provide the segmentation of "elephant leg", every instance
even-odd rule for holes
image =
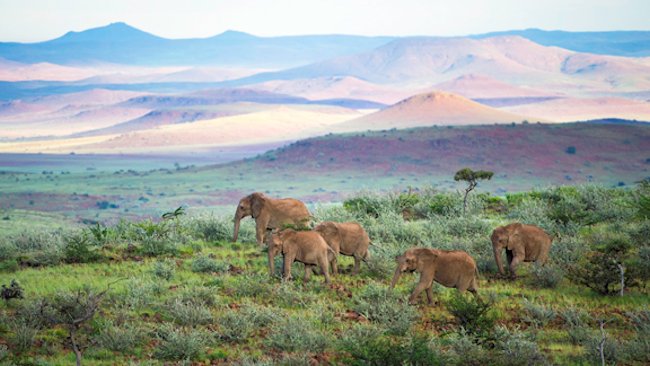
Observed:
[[[271,277],[273,277],[275,273],[274,256],[271,254],[271,250],[269,250],[268,253],[268,266],[269,272]]]
[[[426,282],[419,282],[418,284],[411,295],[409,299],[409,303],[413,305],[416,303],[416,300],[420,293],[426,289],[428,285]]]
[[[511,250],[506,249],[506,252],[507,264],[510,271],[512,261],[513,259],[513,251]],[[512,272],[509,274],[512,275]]]
[[[325,283],[328,284],[330,283],[329,266],[329,264],[327,256],[326,256],[319,259],[318,262],[320,269],[323,274],[325,278]]]
[[[510,263],[510,267],[509,265],[510,271],[510,275],[512,279],[515,279],[517,277],[516,274],[516,268],[519,263],[523,260],[523,257],[521,256],[515,255]]]
[[[338,267],[337,258],[335,257],[331,262],[332,274],[334,275],[338,275]]]
[[[433,304],[433,297],[432,286],[430,286],[426,289],[426,293],[428,302],[429,305]]]
[[[284,273],[283,271],[284,276],[284,280],[290,280],[292,279],[291,272],[291,266],[295,258],[293,256],[289,255],[284,255]]]
[[[312,267],[314,266],[307,264],[305,264],[305,272],[303,280],[303,282],[308,282],[310,278],[312,271]]]
[[[360,263],[361,261],[359,257],[355,254],[354,258],[355,264],[354,262],[354,267],[352,273],[353,275],[357,275],[359,273],[360,269]]]
[[[261,223],[261,220],[256,222],[256,238],[257,242],[260,246],[264,245],[264,241],[266,232],[266,224],[262,222]]]

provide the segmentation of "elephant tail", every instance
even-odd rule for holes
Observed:
[[[475,266],[475,275],[477,282],[480,276],[480,274],[477,266]]]

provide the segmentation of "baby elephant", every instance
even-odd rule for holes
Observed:
[[[312,231],[296,231],[292,229],[286,229],[278,232],[274,232],[267,237],[268,249],[268,259],[272,277],[274,275],[273,264],[273,260],[278,253],[282,253],[283,257],[284,279],[289,280],[292,278],[291,273],[291,266],[294,261],[298,261],[305,264],[305,272],[304,281],[308,281],[313,267],[318,265],[325,277],[325,283],[330,283],[329,268],[329,262],[334,261],[336,256],[335,252],[326,243],[319,233]]]
[[[493,232],[491,238],[495,258],[500,274],[505,275],[501,259],[502,250],[505,248],[511,278],[516,278],[516,267],[521,262],[529,262],[533,261],[538,262],[543,265],[547,261],[549,252],[551,246],[552,238],[537,226],[518,223],[512,223],[508,225],[497,227]]]
[[[355,262],[352,274],[358,274],[361,260],[366,261],[369,257],[368,247],[371,244],[368,235],[361,225],[355,222],[336,223],[336,222],[327,221],[318,225],[314,230],[320,233],[327,243],[336,253],[354,257]],[[333,273],[338,274],[338,266],[333,261]]]
[[[426,289],[428,303],[432,304],[432,286],[434,280],[442,285],[446,287],[456,288],[461,292],[468,290],[477,296],[478,282],[478,270],[475,262],[473,258],[465,252],[457,250],[452,251],[431,249],[427,248],[413,248],[408,250],[402,255],[396,257],[397,267],[390,288],[393,289],[399,278],[402,272],[420,272],[420,277],[419,282],[409,299],[409,304],[415,304],[417,297],[422,291]]]

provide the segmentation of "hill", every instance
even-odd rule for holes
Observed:
[[[354,120],[344,122],[334,127],[334,131],[352,131],[375,130],[398,128],[406,128],[436,125],[469,125],[503,123],[508,123],[530,119],[517,114],[506,112],[477,103],[459,95],[443,92],[430,92],[416,95],[401,101],[385,109],[364,116]]]
[[[552,93],[558,90],[576,92],[599,90],[612,91],[638,90],[650,87],[650,66],[642,59],[576,53],[565,49],[542,46],[519,36],[504,36],[483,39],[422,37],[401,38],[373,50],[349,56],[344,56],[304,66],[276,72],[263,73],[239,80],[233,83],[256,83],[273,80],[288,80],[342,76],[354,77],[374,83],[416,87],[428,87],[432,84],[442,83],[469,74],[480,75],[515,85],[525,85]]]
[[[290,67],[338,56],[355,53],[374,48],[395,38],[389,37],[371,37],[336,35],[270,37],[258,37],[240,32],[228,31],[210,38],[180,39],[166,39],[144,32],[125,23],[119,22],[79,32],[70,32],[57,39],[38,43],[0,43],[0,57],[26,63],[46,62],[63,64],[109,63],[158,66],[163,65],[235,65],[241,67]]]
[[[650,31],[615,31],[593,32],[572,32],[557,30],[549,31],[537,29],[526,29],[524,30],[514,30],[488,33],[471,36],[473,38],[487,38],[497,36],[510,36],[514,35],[523,37],[540,44],[548,46],[555,46],[579,52],[636,57],[650,56]]]
[[[352,191],[365,187],[379,188],[389,181],[413,184],[425,181],[456,190],[453,174],[462,167],[491,170],[497,172],[491,182],[485,182],[485,189],[500,192],[557,184],[595,182],[606,184],[631,184],[650,175],[650,124],[629,124],[619,121],[608,123],[591,123],[493,125],[454,127],[433,127],[333,135],[303,140],[273,151],[246,163],[232,163],[253,171],[298,172],[315,176],[333,173],[337,176],[363,180]]]

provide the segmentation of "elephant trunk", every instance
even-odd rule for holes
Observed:
[[[390,289],[392,290],[396,284],[401,274],[401,270],[399,265],[398,265],[395,271],[392,282],[391,281]]]
[[[504,271],[502,263],[501,253],[501,249],[499,247],[495,246],[493,246],[493,249],[496,263],[500,274],[503,275],[505,274]]]
[[[233,242],[235,242],[237,241],[239,232],[241,217],[238,213],[235,214],[234,223],[234,231]]]

